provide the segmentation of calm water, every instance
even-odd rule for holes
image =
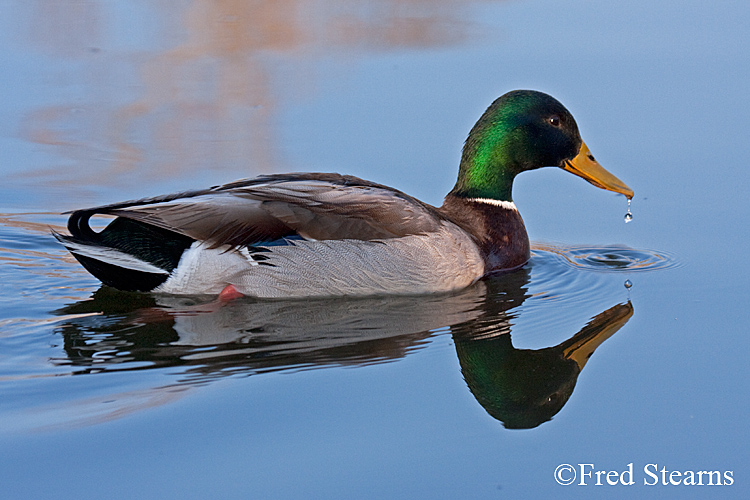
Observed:
[[[748,226],[746,136],[750,7],[744,2],[632,2],[617,6],[539,1],[424,2],[412,1],[213,2],[205,0],[161,3],[81,1],[5,2],[0,19],[0,86],[0,157],[5,178],[0,190],[0,486],[3,498],[200,498],[691,498],[746,498],[750,468],[748,431]],[[513,88],[532,88],[552,93],[570,109],[596,159],[635,189],[632,223],[625,224],[626,201],[553,168],[522,174],[513,193],[535,246],[527,267],[457,293],[425,297],[217,303],[210,298],[173,298],[121,293],[100,286],[49,235],[65,226],[65,210],[225,182],[266,172],[339,171],[386,183],[438,205],[455,180],[460,148],[471,125],[494,98]],[[700,486],[662,484],[662,469],[667,484],[707,472]],[[632,466],[632,485],[607,486],[607,470],[628,482]]]

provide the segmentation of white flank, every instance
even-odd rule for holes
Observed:
[[[488,204],[500,207],[505,209],[514,211],[518,211],[516,205],[512,201],[508,201],[492,199],[484,198],[469,198],[466,200],[474,202]]]
[[[166,281],[153,290],[154,292],[174,294],[218,294],[239,273],[248,272],[251,267],[246,256],[239,252],[233,251],[226,245],[216,248],[208,248],[204,243],[194,242],[191,247],[184,251],[178,264]]]
[[[123,268],[143,272],[155,274],[169,274],[167,271],[133,256],[129,254],[110,248],[65,241],[64,245],[71,253],[86,257]]]

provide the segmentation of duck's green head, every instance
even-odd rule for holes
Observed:
[[[568,110],[556,99],[541,92],[526,90],[515,90],[507,93],[496,100],[485,112],[472,129],[464,146],[457,183],[451,192],[452,195],[469,198],[484,198],[511,201],[512,182],[516,175],[524,171],[549,166],[556,166],[582,177],[598,187],[619,193],[632,199],[633,191],[621,181],[598,164],[581,139],[576,122]]]

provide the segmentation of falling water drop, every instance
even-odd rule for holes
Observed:
[[[633,285],[631,281],[630,280],[626,280],[624,284],[625,288],[629,290]]]
[[[633,216],[631,212],[631,199],[628,199],[628,204],[627,213],[625,214],[624,219],[625,223],[629,223],[633,218]]]

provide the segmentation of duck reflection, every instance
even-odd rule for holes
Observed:
[[[551,419],[567,402],[583,367],[596,348],[626,323],[634,312],[631,303],[618,304],[596,316],[574,336],[556,346],[538,350],[516,349],[511,342],[511,321],[522,312],[519,308],[528,297],[529,269],[524,269],[481,282],[456,294],[406,297],[345,298],[289,301],[261,301],[245,299],[224,303],[203,298],[166,297],[122,292],[103,286],[90,299],[60,309],[57,314],[65,316],[59,327],[66,357],[54,362],[71,366],[73,373],[93,373],[179,366],[179,386],[197,385],[216,378],[272,371],[340,365],[361,365],[398,359],[424,346],[433,334],[451,331],[464,379],[480,405],[508,428],[531,428]]]
[[[368,364],[401,358],[411,351],[422,347],[435,330],[479,316],[483,286],[451,296],[348,298],[306,300],[260,301],[242,299],[227,303],[180,297],[160,297],[119,291],[106,287],[99,289],[90,300],[77,303],[57,312],[72,317],[60,327],[67,357],[57,362],[72,365],[76,373],[137,369],[146,367],[183,366],[185,378],[196,381],[236,374],[319,366]]]
[[[572,394],[579,374],[596,348],[625,324],[633,314],[631,302],[613,306],[595,317],[582,329],[571,338],[555,346],[537,350],[518,349],[513,346],[506,322],[475,329],[472,322],[454,327],[453,332],[457,354],[466,383],[477,400],[491,416],[500,421],[508,428],[521,429],[535,427],[549,420],[560,411]]]

